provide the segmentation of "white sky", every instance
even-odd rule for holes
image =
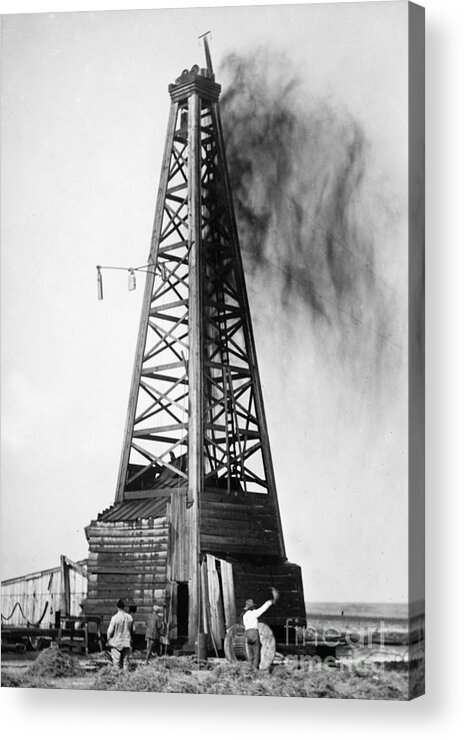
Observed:
[[[371,169],[397,202],[397,239],[378,255],[381,274],[405,296],[407,281],[406,201],[407,193],[407,3],[387,3],[29,15],[2,18],[3,99],[2,104],[2,578],[56,565],[62,552],[77,560],[87,555],[84,527],[113,501],[142,292],[128,293],[126,274],[105,273],[105,301],[96,301],[95,264],[137,265],[146,262],[169,105],[167,86],[185,68],[203,59],[196,37],[208,29],[213,32],[212,51],[216,69],[228,51],[246,52],[261,44],[286,52],[303,76],[308,94],[322,96],[346,107],[363,125],[372,144]],[[295,314],[291,335],[271,292],[258,276],[249,290],[288,557],[302,566],[306,600],[403,601],[407,598],[407,448],[406,370],[403,363],[393,382],[366,398],[335,369],[323,361],[302,309]]]

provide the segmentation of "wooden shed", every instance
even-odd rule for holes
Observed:
[[[117,599],[123,598],[134,619],[136,633],[144,635],[146,622],[155,604],[164,611],[171,641],[187,642],[189,634],[189,586],[192,566],[190,540],[192,533],[184,494],[174,489],[171,495],[153,493],[151,497],[121,502],[102,512],[86,529],[89,546],[88,569],[88,592],[85,607],[86,614],[102,616],[104,629],[115,610]],[[260,494],[230,494],[209,490],[202,493],[200,511],[200,571],[201,615],[200,631],[211,635],[216,647],[221,650],[226,630],[235,623],[247,598],[260,602],[269,599],[271,585],[279,589],[280,599],[262,618],[282,633],[287,619],[297,617],[304,621],[305,613],[300,567],[281,558],[275,531],[275,513],[268,498]]]

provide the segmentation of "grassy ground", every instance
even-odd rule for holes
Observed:
[[[129,673],[121,673],[109,665],[90,672],[84,670],[77,659],[53,648],[42,652],[30,667],[20,669],[11,667],[2,670],[2,686],[19,687],[75,689],[171,693],[216,694],[262,696],[352,698],[402,700],[421,693],[422,672],[416,668],[416,673],[409,677],[405,670],[383,670],[378,668],[342,670],[321,666],[318,670],[298,669],[294,664],[274,666],[272,672],[255,672],[245,663],[230,664],[224,660],[213,664],[207,663],[200,666],[194,658],[177,658],[171,657],[153,660],[148,666],[141,664],[134,664]]]

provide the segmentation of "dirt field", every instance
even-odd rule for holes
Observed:
[[[423,693],[421,666],[416,666],[409,680],[407,670],[391,670],[376,666],[358,666],[349,668],[298,666],[292,662],[274,666],[271,672],[255,672],[245,663],[230,664],[224,660],[216,660],[200,664],[192,657],[154,659],[148,666],[144,665],[139,656],[134,656],[130,672],[124,675],[109,665],[94,662],[90,659],[75,658],[54,648],[42,652],[34,662],[27,663],[7,659],[2,665],[2,687],[18,687],[156,692],[163,693],[195,693],[262,696],[350,698],[403,700]]]

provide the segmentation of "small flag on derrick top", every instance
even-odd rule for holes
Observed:
[[[97,292],[98,300],[103,300],[103,290],[102,277],[101,270],[100,266],[97,266]]]
[[[135,275],[134,270],[135,269],[129,268],[128,289],[130,291],[132,291],[136,289],[136,279]]]

